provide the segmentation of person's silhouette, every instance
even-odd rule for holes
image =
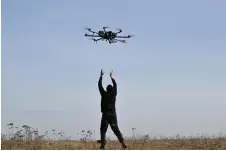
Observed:
[[[100,130],[101,138],[100,142],[101,144],[100,149],[104,149],[106,140],[105,138],[108,127],[109,124],[111,128],[114,133],[117,137],[119,141],[124,149],[128,147],[124,144],[124,139],[119,129],[117,121],[117,117],[115,105],[117,92],[117,86],[116,82],[112,77],[112,71],[110,74],[111,79],[113,84],[113,86],[109,84],[106,89],[108,91],[105,91],[102,85],[102,78],[104,74],[102,70],[101,71],[100,76],[98,84],[99,91],[101,95],[101,108],[102,116]]]

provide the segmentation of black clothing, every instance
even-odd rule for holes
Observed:
[[[114,79],[112,78],[111,78],[113,85],[113,87],[107,89],[109,90],[105,91],[102,85],[102,77],[100,77],[98,84],[99,89],[101,96],[101,108],[102,116],[100,128],[101,140],[101,147],[103,147],[104,149],[105,143],[105,137],[108,127],[109,124],[111,128],[114,133],[117,137],[119,141],[123,144],[124,144],[123,142],[124,140],[122,135],[119,129],[117,119],[115,104],[116,100],[117,90],[117,85]]]
[[[101,139],[101,143],[103,147],[105,144],[106,136],[106,134],[108,127],[109,124],[111,128],[114,133],[117,137],[121,144],[124,140],[123,137],[120,131],[118,126],[117,117],[116,113],[103,113],[102,116],[100,129]]]
[[[102,84],[102,77],[100,77],[98,84],[99,89],[101,96],[101,111],[102,113],[106,113],[110,112],[112,113],[116,112],[115,106],[117,91],[117,85],[114,79],[112,77],[111,79],[113,83],[113,88],[111,92],[106,92],[103,87]]]

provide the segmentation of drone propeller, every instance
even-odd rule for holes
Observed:
[[[91,29],[89,28],[85,28],[85,30],[91,31]]]
[[[122,32],[122,29],[115,29],[117,30],[121,32]]]
[[[129,38],[134,37],[134,35],[128,35]]]
[[[104,32],[106,32],[105,29],[109,27],[106,26],[104,27],[103,28]]]
[[[120,29],[115,29],[119,31],[114,33],[117,34],[118,34],[122,32],[122,30]]]
[[[93,38],[89,39],[92,40],[97,43],[97,40]]]

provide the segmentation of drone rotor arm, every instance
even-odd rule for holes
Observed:
[[[114,34],[117,34],[122,32],[122,30],[120,29],[116,29],[119,31]]]
[[[91,35],[85,34],[86,37],[101,37],[98,35]]]
[[[115,38],[129,38],[133,37],[133,35],[130,35],[126,36],[118,36]]]
[[[97,43],[97,41],[102,40],[102,38],[96,39],[94,38],[90,39]]]
[[[90,29],[92,28],[86,28],[84,29],[94,34],[98,34],[98,33],[92,30]]]

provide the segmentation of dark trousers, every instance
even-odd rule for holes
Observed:
[[[114,133],[117,137],[120,142],[122,143],[124,140],[124,139],[119,129],[117,121],[117,117],[116,113],[102,113],[101,125],[100,129],[101,137],[101,145],[103,146],[105,145],[106,137],[105,139],[106,135],[106,134],[108,127],[109,124],[111,128]]]

